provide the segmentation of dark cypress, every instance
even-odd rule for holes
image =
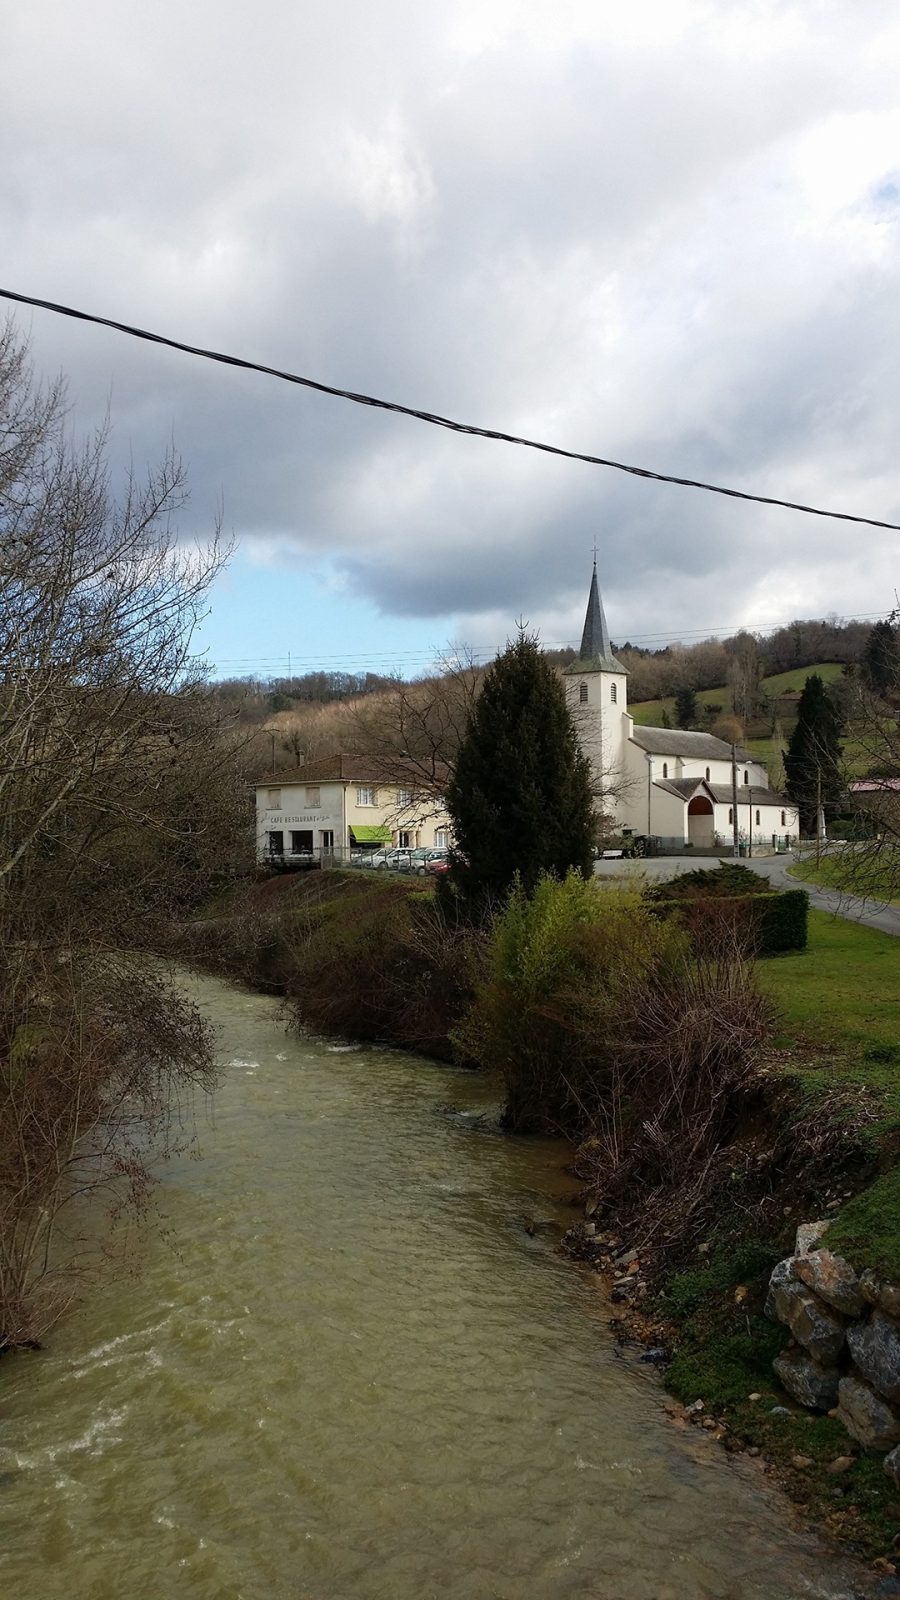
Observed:
[[[516,875],[530,894],[542,872],[561,876],[574,867],[586,877],[591,874],[593,815],[589,764],[580,749],[559,676],[543,657],[535,638],[522,634],[506,648],[488,673],[460,749],[446,798],[456,840],[451,854],[453,886],[464,906],[474,914],[506,897]]]
[[[797,723],[791,735],[784,759],[787,794],[799,806],[801,833],[815,832],[817,804],[819,800],[825,809],[826,817],[839,807],[844,789],[840,769],[841,751],[838,718],[823,681],[816,673],[807,677],[799,702]]]

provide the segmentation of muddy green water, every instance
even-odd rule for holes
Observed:
[[[112,1285],[55,1331],[47,1351],[8,1359],[0,1369],[0,1594],[21,1600],[397,1600],[775,1600],[852,1594],[852,1586],[818,1546],[796,1531],[752,1464],[731,1461],[704,1437],[676,1431],[647,1372],[616,1356],[598,1283],[552,1254],[553,1233],[527,1235],[522,1218],[559,1223],[560,1152],[538,1142],[504,1139],[474,1125],[490,1091],[473,1078],[396,1054],[341,1048],[286,1035],[274,1002],[203,979],[193,986],[219,1025],[224,1073],[213,1116],[201,1127],[203,1160],[177,1160],[163,1172],[162,1205],[168,1230],[145,1243],[143,1276]],[[449,1116],[436,1108],[451,1101],[468,1114]]]

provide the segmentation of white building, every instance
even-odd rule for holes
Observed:
[[[336,859],[346,858],[351,850],[396,846],[444,848],[449,841],[449,822],[440,802],[417,796],[414,790],[387,784],[374,775],[373,762],[362,756],[337,754],[261,780],[256,787],[256,839],[258,860],[301,858],[333,853]]]
[[[606,619],[598,587],[595,562],[579,659],[565,670],[567,698],[582,747],[590,760],[598,810],[611,817],[615,827],[683,846],[729,849],[733,841],[735,813],[739,840],[759,853],[799,838],[798,809],[783,796],[770,789],[765,766],[741,748],[732,746],[708,733],[636,726],[627,708],[627,672],[612,653]]]

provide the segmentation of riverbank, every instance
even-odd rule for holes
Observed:
[[[693,1410],[684,1412],[733,1449],[761,1452],[805,1515],[870,1558],[890,1559],[900,1506],[878,1459],[860,1454],[834,1419],[806,1414],[780,1391],[770,1364],[787,1339],[784,1330],[762,1315],[771,1265],[791,1251],[796,1222],[824,1215],[834,1218],[834,1240],[852,1240],[855,1266],[883,1263],[900,1233],[892,1180],[900,1119],[899,1067],[890,1013],[900,997],[894,972],[895,941],[864,928],[813,914],[809,949],[761,962],[758,976],[779,1010],[778,1028],[721,1148],[694,1193],[672,1181],[630,1210],[627,1195],[604,1209],[590,1199],[590,1164],[583,1145],[576,1161],[585,1183],[588,1213],[576,1253],[610,1275],[613,1296],[632,1333],[649,1339],[670,1391]],[[451,1035],[477,981],[477,951],[428,936],[431,896],[420,883],[372,875],[331,873],[263,882],[241,891],[186,934],[183,954],[271,991],[284,993],[320,1026],[353,1038],[379,1038],[428,1054],[452,1055]]]

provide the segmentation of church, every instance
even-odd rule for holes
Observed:
[[[738,842],[757,854],[788,847],[799,838],[798,808],[770,788],[766,767],[738,745],[733,747],[709,733],[636,725],[627,708],[627,671],[613,654],[598,582],[595,561],[579,658],[565,669],[566,696],[581,745],[590,763],[597,808],[610,819],[612,831],[654,837],[663,848],[731,849],[737,824]]]

